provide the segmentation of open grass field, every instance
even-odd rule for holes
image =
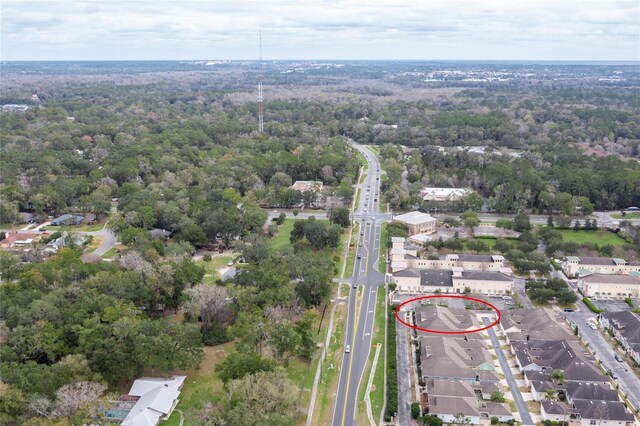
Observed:
[[[213,400],[219,400],[225,396],[223,387],[223,383],[217,376],[214,370],[216,364],[220,362],[227,354],[232,351],[235,344],[233,341],[225,344],[208,347],[205,347],[205,357],[198,369],[187,371],[185,383],[180,396],[180,400],[176,408],[182,410],[185,415],[184,425],[188,426],[193,424],[193,413],[197,412],[206,402]],[[161,424],[164,426],[178,426],[180,417],[178,412],[174,411],[170,418]]]
[[[293,225],[296,219],[286,219],[283,224],[278,227],[278,233],[271,240],[271,247],[275,249],[280,249],[290,244],[290,235],[293,229]]]
[[[574,242],[579,244],[588,243],[594,243],[600,246],[606,245],[621,246],[628,243],[623,238],[612,232],[604,230],[591,231],[587,230],[559,230],[564,242]]]

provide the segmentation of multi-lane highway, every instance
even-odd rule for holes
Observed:
[[[332,425],[355,425],[358,387],[362,385],[363,373],[370,353],[377,293],[384,290],[384,275],[378,271],[378,263],[380,255],[380,230],[382,222],[390,216],[380,212],[379,206],[380,194],[380,163],[374,154],[363,146],[353,143],[353,146],[365,156],[368,164],[367,176],[360,186],[361,190],[353,220],[360,224],[360,232],[356,241],[357,253],[348,302],[348,312],[345,343],[344,341],[345,352],[340,366],[338,387]]]

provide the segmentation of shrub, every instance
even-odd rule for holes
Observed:
[[[491,425],[497,425],[499,422],[499,418],[495,416],[492,416],[491,419]]]
[[[411,414],[413,419],[417,419],[420,416],[421,412],[421,408],[419,403],[415,402],[411,404]]]
[[[398,401],[397,372],[396,347],[396,321],[394,309],[389,311],[387,330],[388,334],[387,345],[387,402],[385,416],[385,421],[389,422],[393,416],[397,413]]]
[[[203,261],[208,262],[209,262],[213,259],[212,258],[211,254],[208,253],[203,255]]]
[[[605,310],[597,308],[590,300],[589,298],[585,297],[584,296],[583,301],[592,312],[597,313],[601,313],[606,312]]]
[[[201,327],[202,340],[203,344],[209,346],[228,342],[231,340],[227,332],[227,328],[221,324],[217,322],[213,322],[209,324],[203,324]]]

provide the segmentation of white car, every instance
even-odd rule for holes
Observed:
[[[227,264],[227,266],[233,266],[233,261],[229,261]]]
[[[350,345],[346,345],[345,348],[345,353],[350,353]]]
[[[588,325],[591,329],[596,330],[597,330],[597,326],[596,325],[592,323],[588,323]]]

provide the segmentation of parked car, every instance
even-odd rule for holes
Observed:
[[[618,354],[616,354],[615,357],[616,361],[620,362],[621,364],[624,361],[622,357]]]
[[[597,330],[597,326],[596,325],[592,323],[588,323],[589,327],[594,330]]]
[[[610,369],[607,372],[607,373],[611,378],[616,379],[618,378],[614,371]]]
[[[227,266],[233,266],[233,261],[229,261],[227,264]]]
[[[570,308],[564,308],[563,311],[566,312],[574,312],[574,310]]]

